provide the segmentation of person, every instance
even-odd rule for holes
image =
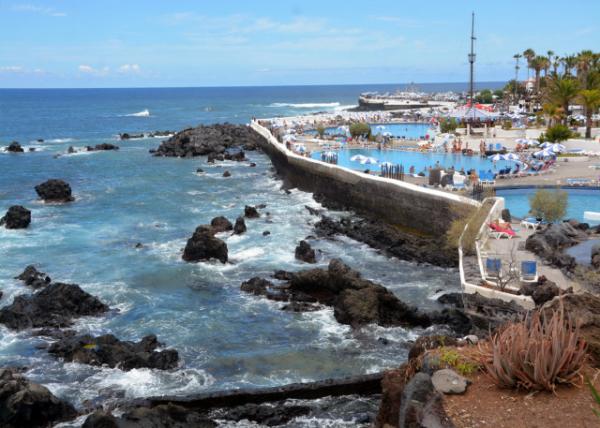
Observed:
[[[415,169],[414,165],[411,165],[409,169],[409,172],[411,175],[415,173]]]

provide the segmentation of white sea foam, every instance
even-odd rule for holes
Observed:
[[[286,107],[293,108],[301,109],[308,108],[334,108],[340,106],[340,102],[332,102],[328,103],[273,103],[269,105],[269,107],[282,108]]]
[[[148,109],[146,109],[139,112],[128,114],[127,114],[123,116],[132,117],[150,117],[150,113]]]
[[[253,247],[255,248],[250,248],[232,253],[230,255],[231,262],[238,263],[247,261],[251,259],[257,258],[265,254],[264,249],[257,247]]]
[[[44,142],[49,143],[67,143],[75,141],[75,139],[73,138],[56,138],[52,139],[44,140]]]

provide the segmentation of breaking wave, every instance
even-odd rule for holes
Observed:
[[[288,107],[301,109],[304,108],[334,108],[340,106],[340,102],[333,102],[329,103],[273,103],[268,106],[273,107],[279,108],[283,107]]]
[[[131,117],[150,117],[150,113],[148,109],[146,109],[139,112],[128,114],[127,114],[124,116]]]

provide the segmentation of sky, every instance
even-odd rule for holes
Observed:
[[[237,0],[203,1],[114,0],[0,1],[0,88],[38,87],[135,87],[275,85],[459,82],[467,81],[471,11],[476,13],[476,81],[504,81],[514,77],[514,54],[529,48],[544,54],[550,49],[561,55],[600,47],[600,0],[543,1],[432,0],[422,1],[354,0],[336,1]],[[527,73],[523,67],[521,77]]]

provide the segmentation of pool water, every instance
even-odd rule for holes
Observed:
[[[434,136],[434,131],[430,129],[429,125],[425,123],[386,123],[384,124],[374,123],[370,125],[373,135],[389,133],[395,138],[420,139],[425,138],[426,135]],[[340,134],[340,129],[337,127],[326,128],[326,134],[331,135],[335,135]]]
[[[568,199],[567,214],[566,218],[571,218],[594,225],[600,224],[600,222],[587,219],[584,219],[584,211],[591,211],[600,212],[600,190],[596,189],[585,189],[565,188],[569,195]],[[529,212],[529,196],[536,192],[536,188],[530,188],[524,189],[501,189],[497,190],[496,195],[504,198],[506,207],[510,210],[512,215],[520,218],[527,217]]]
[[[446,168],[454,167],[457,171],[463,168],[466,172],[470,169],[489,171],[488,170],[496,171],[509,166],[514,166],[514,162],[506,161],[500,161],[495,164],[486,158],[482,158],[478,156],[466,156],[461,154],[421,152],[397,150],[359,149],[338,150],[338,165],[353,169],[358,169],[363,170],[368,168],[373,171],[378,171],[382,162],[389,162],[393,164],[403,165],[406,172],[408,172],[410,167],[414,165],[416,173],[426,170],[430,167],[434,167],[439,161],[439,166]],[[357,155],[361,155],[374,158],[379,162],[376,164],[362,164],[358,161],[352,161],[351,158]],[[312,158],[321,160],[321,152],[313,152]]]

